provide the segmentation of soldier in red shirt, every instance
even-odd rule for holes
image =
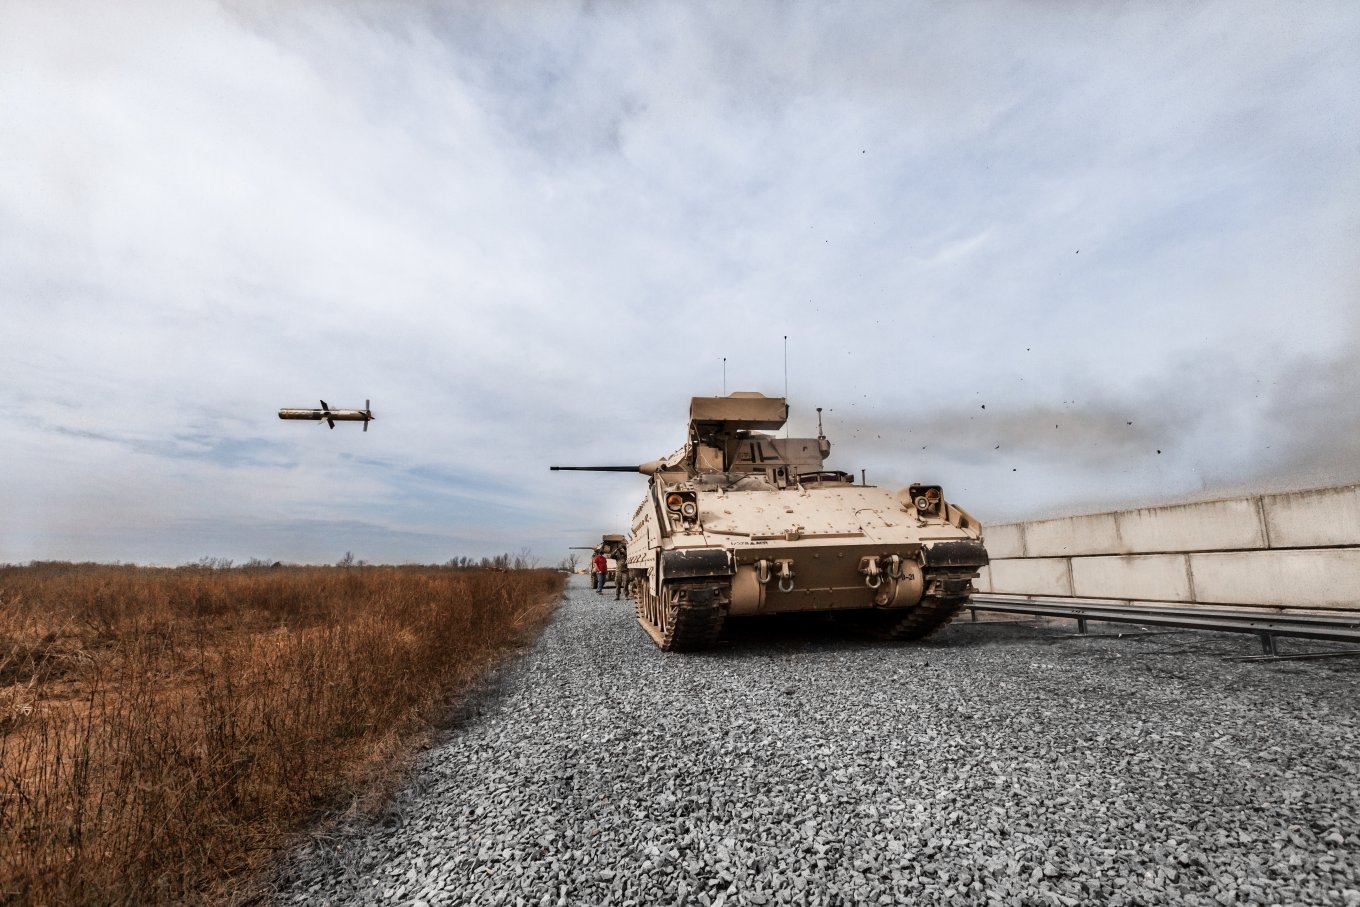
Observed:
[[[602,550],[596,550],[592,562],[592,579],[594,588],[597,593],[602,595],[607,575],[608,567],[607,560],[604,556]]]

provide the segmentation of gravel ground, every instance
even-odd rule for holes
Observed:
[[[1257,650],[1250,637],[1185,633],[1115,639],[1054,639],[1054,628],[957,623],[924,644],[864,643],[825,624],[749,623],[714,652],[685,655],[659,653],[632,619],[630,605],[594,595],[575,577],[562,607],[535,647],[501,673],[444,741],[427,753],[387,817],[311,843],[283,868],[274,903],[443,905],[748,904],[1360,904],[1360,659],[1240,664],[1226,659]]]

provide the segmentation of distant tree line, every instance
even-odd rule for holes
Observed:
[[[503,553],[491,557],[484,556],[479,559],[466,556],[455,556],[445,562],[444,566],[455,569],[531,570],[539,567],[539,559],[527,548],[522,548],[517,554]]]
[[[539,568],[539,559],[527,548],[523,548],[517,554],[505,553],[477,558],[466,556],[455,556],[442,563],[445,568],[472,570],[482,569],[507,570],[530,570]],[[232,559],[205,557],[192,564],[185,564],[186,567],[220,570],[231,569],[234,565]],[[364,559],[357,558],[352,551],[347,551],[333,565],[339,568],[358,568],[377,566]],[[268,569],[294,565],[258,558],[252,558],[240,564],[238,569]]]
[[[540,560],[527,548],[523,548],[517,553],[505,553],[477,558],[466,556],[454,556],[438,566],[454,569],[471,570],[532,570],[540,568]],[[212,571],[241,570],[264,570],[304,566],[297,564],[252,557],[238,564],[231,558],[204,556],[195,561],[182,564],[178,569]],[[69,569],[74,567],[87,568],[116,566],[137,567],[136,563],[102,563],[34,560],[27,564],[27,568]],[[339,568],[359,568],[391,565],[377,565],[356,557],[353,552],[347,551],[333,565]],[[0,568],[18,569],[26,565],[0,563]]]

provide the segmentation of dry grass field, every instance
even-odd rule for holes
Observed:
[[[53,564],[0,568],[0,904],[224,903],[237,899],[278,848],[328,809],[385,791],[402,760],[451,709],[457,695],[509,648],[533,636],[552,611],[563,577],[549,570],[482,571],[427,567],[222,569]]]

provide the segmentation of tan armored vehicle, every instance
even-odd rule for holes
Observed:
[[[625,535],[604,534],[601,546],[605,556],[615,590],[615,600],[619,599],[623,593],[629,592],[629,575],[627,563],[627,551]]]
[[[603,534],[600,548],[606,558],[609,571],[616,590],[616,600],[622,591],[627,591],[628,583],[627,552],[625,535],[620,534]]]
[[[823,467],[831,445],[820,431],[818,438],[779,438],[770,433],[784,426],[789,411],[784,399],[740,391],[725,397],[692,398],[688,442],[671,456],[636,467],[551,467],[597,471],[638,471],[650,476],[648,493],[635,512],[627,545],[627,564],[639,622],[662,650],[693,650],[714,643],[726,618],[818,610],[848,612],[883,637],[920,639],[947,623],[968,602],[976,572],[988,562],[979,521],[945,499],[939,485],[916,484],[899,491],[855,483],[853,475]]]
[[[601,542],[594,546],[571,546],[571,550],[587,550],[593,553],[598,551],[606,558],[609,576],[613,581],[616,588],[622,589],[627,587],[626,537],[622,534],[606,534],[602,535]],[[589,572],[588,566],[585,572]]]
[[[622,534],[604,534],[601,541],[596,550],[600,550],[608,560],[626,561],[626,537]]]

